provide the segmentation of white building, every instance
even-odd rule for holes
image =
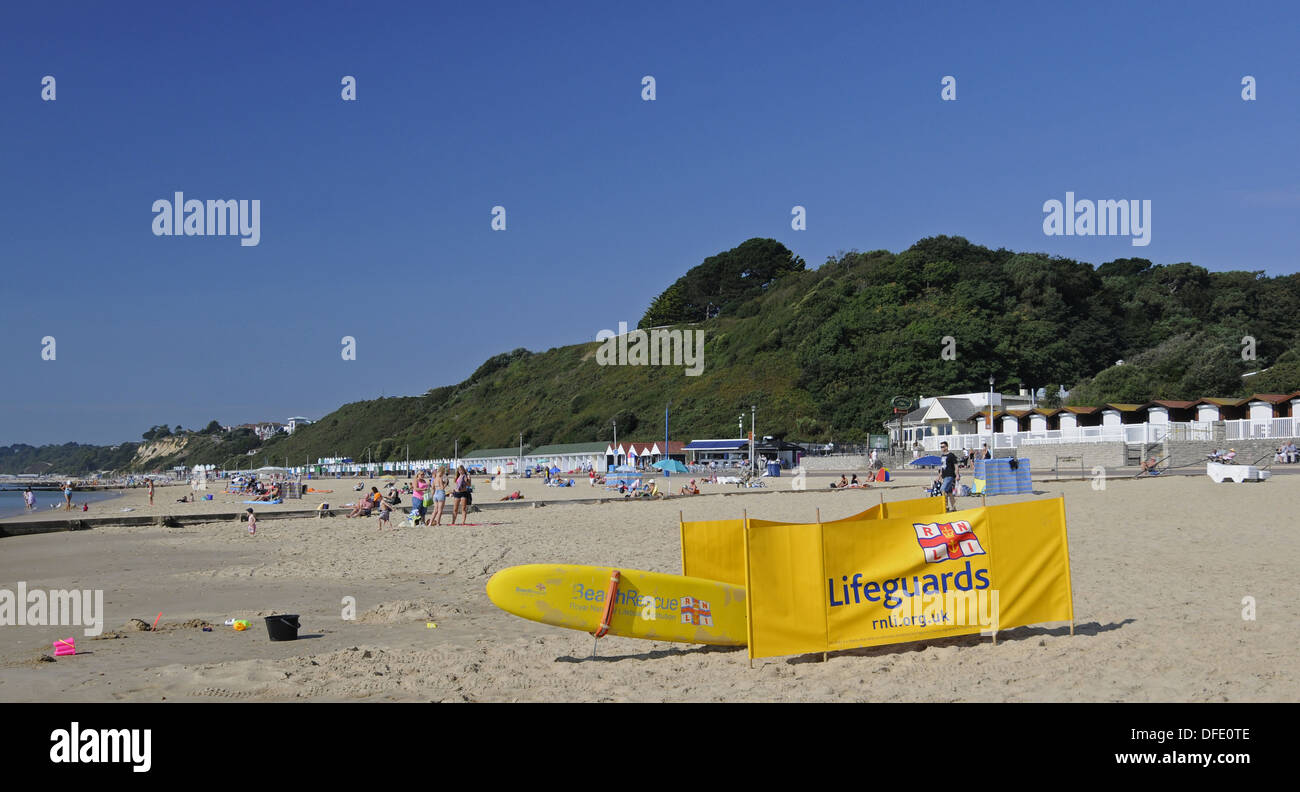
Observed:
[[[994,419],[1011,411],[1030,409],[1033,401],[1027,391],[1022,390],[1020,394],[1009,394],[982,392],[920,398],[917,407],[902,417],[885,422],[884,426],[890,434],[891,444],[899,444],[909,448],[918,441],[937,447],[937,440],[927,442],[925,438],[989,432],[985,422],[989,413],[990,396],[992,401]]]

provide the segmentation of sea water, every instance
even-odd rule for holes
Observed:
[[[16,516],[28,513],[25,507],[22,489],[0,489],[0,519]],[[81,515],[80,505],[84,503],[96,504],[120,496],[116,490],[74,491],[72,497],[76,514]],[[61,511],[64,500],[62,491],[33,490],[36,500],[37,512],[44,513],[54,511],[50,508],[51,504],[58,505]],[[92,505],[89,515],[101,517],[119,514],[116,510],[109,510],[104,507]]]

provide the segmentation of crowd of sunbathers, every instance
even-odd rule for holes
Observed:
[[[275,482],[268,488],[259,483],[257,489],[258,494],[252,500],[264,502],[274,501],[282,498],[282,489],[279,483]]]

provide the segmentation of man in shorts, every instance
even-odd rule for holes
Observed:
[[[946,500],[946,508],[949,512],[957,510],[956,504],[957,458],[955,454],[951,453],[947,442],[941,442],[940,449],[942,460],[942,466],[941,477],[942,481],[941,490]]]

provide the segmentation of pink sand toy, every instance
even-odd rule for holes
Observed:
[[[53,643],[55,656],[67,656],[76,654],[74,639],[71,637],[67,639],[57,640]]]

